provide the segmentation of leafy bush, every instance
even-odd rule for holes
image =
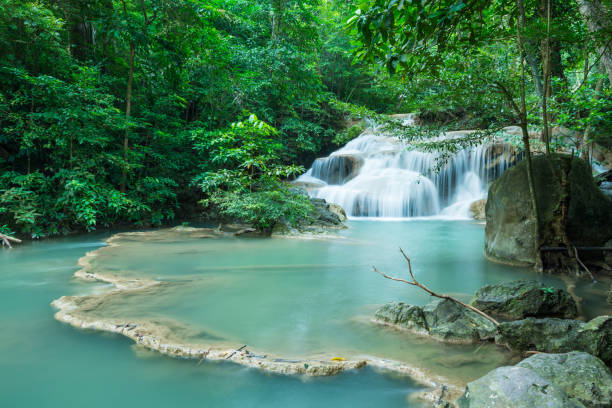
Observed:
[[[194,134],[195,148],[201,155],[206,155],[208,159],[203,167],[204,172],[194,178],[194,183],[200,187],[206,198],[202,200],[202,204],[215,206],[221,214],[249,223],[261,231],[270,232],[279,221],[284,220],[292,224],[307,216],[312,207],[308,198],[292,192],[283,184],[282,180],[305,171],[301,166],[286,166],[277,164],[283,146],[273,139],[278,133],[275,129],[259,119],[254,115],[250,115],[247,120],[234,123],[225,130],[210,132],[198,132]]]

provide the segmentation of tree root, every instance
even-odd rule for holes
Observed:
[[[392,277],[385,274],[381,272],[374,266],[373,267],[374,272],[378,273],[387,279],[397,281],[421,288],[432,296],[452,301],[480,315],[490,321],[496,326],[500,324],[492,317],[480,310],[474,307],[448,295],[443,294],[439,294],[431,290],[422,284],[418,282],[414,276],[411,266],[411,261],[409,257],[405,254],[401,247],[400,252],[408,263],[409,273],[412,280],[410,281],[404,279]]]
[[[11,242],[16,243],[21,243],[22,241],[16,238],[7,235],[1,234],[0,235],[0,242],[1,240],[3,246],[5,246],[12,249]]]

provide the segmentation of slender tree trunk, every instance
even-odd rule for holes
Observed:
[[[531,155],[530,140],[528,129],[525,84],[525,69],[524,65],[525,57],[523,42],[519,27],[517,24],[517,40],[520,53],[521,75],[520,120],[520,125],[522,132],[522,139],[525,151],[527,164],[527,180],[529,188],[532,209],[534,217],[534,242],[535,268],[541,271],[543,268],[540,250],[540,219],[539,208]],[[522,9],[522,0],[517,0],[517,4]]]
[[[543,66],[544,88],[542,96],[542,117],[543,123],[542,138],[545,143],[546,150],[546,154],[550,156],[550,139],[551,139],[549,123],[548,100],[551,94],[551,53],[550,34],[551,12],[551,0],[546,0],[545,3],[546,7],[547,31],[547,35],[544,43],[543,52]]]
[[[591,147],[592,149],[592,143],[590,139],[591,125],[590,122],[586,128],[584,133],[582,137],[582,141],[581,146],[582,152],[581,157],[587,161],[591,165],[592,158],[590,152]],[[603,76],[598,79],[595,90],[595,94],[594,99],[597,100],[601,97],[600,96],[604,83],[604,78]]]
[[[133,75],[134,67],[135,45],[133,41],[130,44],[129,69],[128,76],[128,80],[126,94],[126,119],[129,120],[131,116],[131,101],[132,93]],[[120,189],[121,193],[125,193],[126,189],[126,185],[128,161],[129,137],[129,126],[127,126],[124,134],[123,151],[123,167],[122,172],[121,187]]]
[[[533,40],[529,39],[523,45],[524,58],[530,69],[533,78],[536,94],[541,98],[543,94],[543,88],[537,56],[537,52],[538,46]],[[521,27],[527,27],[527,21],[523,0],[516,0],[517,7],[519,12],[519,21]]]
[[[612,12],[604,2],[600,0],[577,0],[579,10],[588,29],[592,33],[600,36],[604,39],[598,48],[598,51],[601,55],[601,63],[604,67],[611,85],[612,85]]]

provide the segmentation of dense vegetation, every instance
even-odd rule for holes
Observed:
[[[587,157],[595,144],[612,145],[612,66],[610,5],[606,1],[562,0],[369,0],[210,0],[42,0],[34,1],[0,0],[4,12],[0,17],[0,232],[40,237],[119,224],[151,226],[205,214],[238,218],[267,230],[281,218],[289,220],[307,215],[309,203],[290,191],[284,183],[317,158],[357,135],[359,127],[348,128],[347,111],[363,109],[380,113],[419,112],[423,119],[450,127],[478,127],[492,130],[515,123],[542,132],[540,148],[574,149]],[[552,125],[570,129],[566,137],[549,137]]]
[[[393,111],[399,90],[387,79],[378,79],[366,64],[352,64],[353,47],[343,25],[353,10],[343,1],[284,1],[252,0],[206,1],[85,0],[39,1],[0,0],[0,109],[0,225],[3,231],[39,237],[117,224],[154,225],[207,212],[212,204],[228,215],[242,217],[264,227],[286,212],[286,203],[298,210],[305,204],[285,189],[279,180],[295,174],[317,155],[331,151],[343,139],[344,115],[329,103],[336,99],[361,104],[380,112]]]

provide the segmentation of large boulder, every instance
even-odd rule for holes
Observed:
[[[589,407],[599,408],[612,407],[612,373],[601,360],[587,353],[581,352],[572,352],[563,354],[538,354],[522,361],[516,366],[527,368],[535,372],[545,379],[562,388],[571,398]]]
[[[388,324],[397,326],[415,331],[426,332],[428,328],[422,308],[418,306],[407,304],[403,302],[392,302],[384,305],[375,312],[375,319]]]
[[[311,176],[324,181],[331,185],[343,184],[355,177],[359,172],[363,164],[363,159],[359,156],[348,154],[334,154],[328,157],[316,159],[312,165]]]
[[[484,376],[468,384],[464,393],[456,403],[461,408],[547,408],[584,408],[582,404],[572,401],[563,389],[529,369],[521,367],[500,367],[490,372]]]
[[[541,221],[540,230],[541,240],[540,245],[557,246],[559,226],[562,221],[562,203],[565,193],[569,194],[567,217],[565,228],[569,239],[576,246],[601,246],[612,237],[612,200],[604,195],[594,182],[590,167],[584,160],[574,157],[556,155],[549,157],[542,155],[533,158],[532,163]],[[490,260],[517,265],[534,265],[536,257],[534,230],[534,221],[527,179],[527,163],[524,159],[521,163],[507,171],[490,186],[486,207],[485,254]],[[563,192],[559,178],[560,174],[567,182],[567,189]]]
[[[311,201],[314,207],[314,217],[317,222],[323,225],[340,225],[347,220],[346,214],[343,208],[336,204],[332,203],[328,203],[325,199],[317,198],[311,198]]]
[[[583,351],[598,357],[608,364],[612,364],[612,316],[599,316],[586,323],[575,320],[551,318],[540,319],[530,318],[516,321],[500,323],[497,329],[498,333],[495,339],[496,343],[506,345],[517,351],[539,351],[549,353],[561,353],[573,351]]]
[[[497,330],[490,321],[450,300],[444,299],[436,299],[423,307],[395,302],[384,305],[375,313],[375,318],[382,322],[426,334],[442,341],[468,343],[493,339]]]
[[[557,407],[561,408],[578,407],[589,407],[600,408],[612,406],[612,374],[602,361],[586,353],[572,352],[565,354],[542,354],[533,356],[512,367],[501,367],[468,384],[463,395],[456,403],[462,408],[507,408]]]
[[[527,317],[550,317],[573,318],[577,316],[577,306],[571,295],[565,290],[547,287],[536,281],[515,281],[485,286],[477,291],[471,303],[475,307],[487,313],[511,319],[521,319]]]

